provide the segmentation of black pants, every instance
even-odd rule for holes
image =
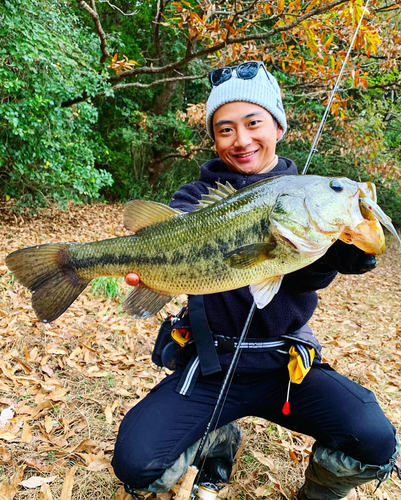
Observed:
[[[290,400],[291,412],[286,417],[281,411],[286,398],[288,382],[288,368],[269,371],[262,375],[235,375],[222,411],[218,425],[222,425],[245,416],[259,416],[294,431],[313,436],[321,445],[340,450],[363,464],[380,465],[387,464],[395,449],[395,429],[385,416],[372,392],[339,374],[327,365],[319,364],[313,366],[301,385],[291,384]],[[174,391],[182,373],[178,370],[160,383],[141,401],[127,413],[119,429],[112,465],[118,478],[135,489],[146,488],[169,468],[186,449],[202,437],[221,386],[222,376],[199,377],[190,397],[180,395]]]

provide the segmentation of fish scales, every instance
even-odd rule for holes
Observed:
[[[234,250],[240,246],[263,240],[262,221],[268,219],[277,194],[265,184],[252,192],[246,192],[241,196],[231,196],[207,208],[152,225],[138,231],[137,235],[107,240],[100,247],[99,242],[90,243],[93,253],[93,259],[87,262],[90,268],[85,272],[79,271],[80,276],[92,280],[101,270],[103,274],[119,276],[134,269],[141,277],[141,281],[150,288],[179,295],[184,289],[188,294],[212,293],[240,287],[266,276],[266,267],[270,266],[268,275],[280,274],[282,265],[288,265],[284,258],[276,261],[273,266],[269,263],[256,269],[234,269],[224,262],[224,255]],[[99,262],[99,267],[94,267],[91,262],[103,255]],[[83,258],[77,268],[86,264]],[[79,247],[87,253],[83,246]],[[75,248],[72,253],[75,257]],[[113,261],[114,256],[119,257]]]

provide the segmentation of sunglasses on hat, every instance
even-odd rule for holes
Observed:
[[[259,61],[252,61],[243,63],[237,66],[226,67],[215,70],[209,73],[209,80],[211,85],[215,87],[227,81],[232,77],[233,71],[235,68],[237,77],[244,80],[253,79],[258,73],[259,69],[261,66],[266,70],[263,62]]]

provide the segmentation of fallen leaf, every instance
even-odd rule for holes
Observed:
[[[125,492],[124,486],[120,486],[116,492],[115,497],[114,495],[113,500],[132,500],[132,495],[129,494]]]
[[[0,439],[2,439],[6,441],[14,441],[12,440],[16,439],[17,435],[9,432],[0,432]]]
[[[271,495],[273,492],[274,494],[273,484],[270,484],[266,485],[257,487],[254,491],[254,495],[258,497],[265,497]]]
[[[0,462],[3,463],[7,463],[11,462],[11,458],[12,458],[11,452],[5,448],[1,447],[0,450]]]
[[[53,481],[57,478],[57,476],[45,477],[33,476],[28,479],[20,482],[18,484],[25,487],[30,489],[32,488],[36,488]]]
[[[15,408],[12,406],[3,410],[2,411],[0,415],[0,428],[6,426],[9,422],[14,416],[15,412]]]
[[[51,492],[50,487],[47,483],[43,483],[41,487],[39,496],[39,500],[53,500],[53,497]]]
[[[24,424],[21,438],[21,442],[26,443],[31,443],[33,437],[30,425],[26,422]]]
[[[258,461],[264,465],[265,465],[273,472],[277,472],[276,466],[273,460],[262,453],[257,451],[252,451],[253,455]]]
[[[18,468],[16,473],[12,476],[9,482],[6,480],[0,483],[0,500],[13,500],[17,492],[17,487],[23,476],[25,468],[25,466]]]
[[[106,419],[106,421],[108,424],[112,424],[112,420],[113,418],[111,406],[108,403],[104,411]]]
[[[72,491],[74,483],[74,477],[78,467],[78,465],[74,465],[66,474],[61,493],[60,498],[60,500],[71,500]]]
[[[53,422],[51,418],[47,415],[45,417],[44,426],[45,424],[45,429],[48,434],[50,433],[53,427]]]

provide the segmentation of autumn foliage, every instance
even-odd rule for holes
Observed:
[[[151,134],[145,123],[152,123],[155,114],[163,113],[176,99],[177,92],[190,92],[193,86],[205,81],[205,75],[213,68],[255,59],[262,60],[280,82],[290,125],[288,134],[279,151],[284,154],[291,150],[301,167],[314,138],[334,84],[342,71],[340,84],[331,106],[328,122],[320,141],[319,154],[312,164],[315,173],[343,174],[353,177],[369,177],[391,191],[386,197],[399,197],[401,174],[399,152],[400,123],[398,118],[399,56],[401,41],[398,16],[400,5],[374,0],[366,4],[361,0],[302,0],[263,2],[254,0],[236,1],[175,1],[159,0],[153,12],[152,47],[121,56],[116,52],[111,61],[107,59],[112,89],[120,93],[156,88],[161,92],[153,109],[142,111],[142,131]],[[204,129],[204,105],[208,90],[205,84],[191,101],[177,110],[177,122],[186,121],[194,133],[173,148],[151,152],[148,168],[152,182],[157,181],[161,172],[170,167],[173,160],[192,157],[211,145]],[[358,30],[347,64],[343,65],[358,25]],[[99,38],[105,42],[106,34],[98,31]],[[84,8],[86,2],[78,1]]]

